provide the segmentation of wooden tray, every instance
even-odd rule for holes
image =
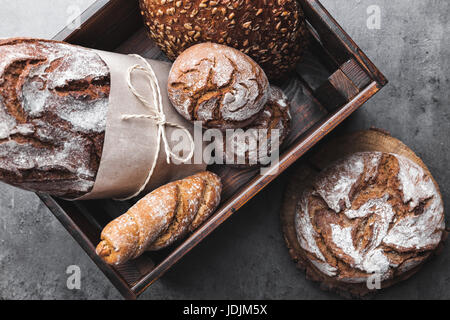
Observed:
[[[123,203],[110,200],[86,201],[69,202],[42,194],[37,194],[125,298],[135,299],[149,286],[195,246],[306,152],[384,86],[387,80],[317,0],[301,0],[311,33],[311,44],[304,60],[284,83],[279,84],[291,100],[293,120],[292,133],[286,142],[280,158],[279,170],[262,176],[256,169],[238,170],[223,166],[214,166],[207,168],[222,176],[224,187],[221,205],[212,217],[199,229],[188,238],[163,251],[155,253],[148,253],[137,259],[119,267],[112,267],[104,263],[95,253],[95,248],[100,239],[100,232],[107,223],[127,210],[134,203],[131,201]],[[64,29],[54,39],[93,48],[124,53],[136,53],[148,58],[165,59],[164,55],[158,49],[147,37],[136,0],[98,0],[80,16],[82,27],[76,30]]]

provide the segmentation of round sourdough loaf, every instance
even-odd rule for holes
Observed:
[[[140,0],[141,12],[148,27],[150,36],[166,54],[170,59],[174,60],[185,50],[195,44],[203,42],[213,42],[231,46],[247,54],[260,64],[270,78],[278,78],[294,67],[296,63],[300,60],[307,42],[307,31],[302,9],[296,0],[213,0]]]
[[[267,165],[274,152],[278,152],[280,147],[290,132],[291,117],[290,112],[290,103],[288,99],[281,89],[271,85],[269,98],[263,110],[252,124],[242,130],[237,130],[231,135],[224,135],[224,139],[221,146],[215,150],[222,150],[224,157],[224,163],[239,166]]]
[[[309,278],[336,287],[335,282],[341,283],[341,287],[380,282],[382,287],[395,283],[394,279],[403,279],[406,274],[413,272],[429,257],[443,239],[445,228],[442,198],[432,178],[418,165],[405,157],[389,153],[373,152],[362,152],[346,157],[321,172],[304,192],[297,205],[295,220],[296,232],[304,260],[308,262],[307,270]]]
[[[244,127],[254,121],[266,103],[269,95],[269,82],[263,70],[248,56],[233,48],[213,43],[203,43],[191,47],[181,54],[174,63],[169,74],[168,85],[168,92],[170,100],[179,113],[189,121],[200,121],[204,127],[224,129]]]
[[[76,197],[87,193],[92,189],[99,165],[103,146],[110,87],[110,72],[104,61],[92,50],[53,41],[26,39],[0,40],[0,179],[10,184],[33,191],[45,192],[55,196]]]

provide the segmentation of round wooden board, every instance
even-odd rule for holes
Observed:
[[[400,141],[394,138],[387,133],[376,129],[373,129],[365,131],[361,131],[343,136],[332,140],[320,147],[310,158],[307,163],[305,162],[301,163],[294,168],[286,188],[285,195],[281,211],[281,221],[284,237],[291,257],[294,261],[299,269],[305,270],[307,278],[320,283],[322,289],[336,292],[345,297],[363,297],[376,290],[369,290],[366,284],[345,284],[325,276],[312,266],[303,254],[296,236],[295,225],[295,213],[298,200],[305,188],[318,172],[337,160],[348,155],[358,152],[373,151],[398,154],[410,159],[422,167],[429,176],[432,177],[431,173],[423,162],[413,151]],[[422,265],[419,266],[402,275],[402,276],[382,283],[380,287],[385,288],[408,278],[419,270]],[[440,190],[434,178],[432,178],[438,190]],[[443,240],[447,237],[447,231],[443,236]],[[439,248],[435,252],[440,252]]]

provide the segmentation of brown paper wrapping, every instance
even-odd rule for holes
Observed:
[[[123,198],[133,195],[144,184],[153,163],[156,151],[158,126],[152,119],[136,119],[122,120],[122,115],[135,115],[150,114],[150,110],[143,105],[133,94],[128,87],[126,79],[129,67],[136,65],[143,65],[143,61],[134,56],[125,55],[95,50],[107,64],[110,70],[111,78],[111,85],[103,151],[95,182],[92,191],[76,200],[84,200],[106,198]],[[145,190],[150,191],[168,182],[186,177],[206,169],[206,164],[192,164],[192,159],[186,163],[182,164],[167,163],[165,150],[162,142],[155,170]],[[161,92],[166,120],[184,126],[194,137],[194,126],[178,114],[170,103],[167,93],[167,83],[171,64],[164,62],[147,59],[157,76]],[[139,93],[144,94],[149,101],[153,101],[153,96],[148,80],[142,72],[134,71],[132,75],[132,83]],[[185,157],[190,152],[190,144],[187,136],[183,141],[182,149]],[[169,143],[172,147],[171,136],[174,128],[166,125],[166,132]],[[195,146],[196,152],[204,146],[200,145]],[[176,140],[177,148],[180,142]]]

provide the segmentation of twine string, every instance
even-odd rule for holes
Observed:
[[[150,112],[149,114],[134,114],[122,115],[121,119],[125,121],[133,119],[148,119],[153,121],[157,126],[157,146],[152,165],[147,176],[145,181],[136,193],[126,198],[116,200],[128,200],[140,194],[146,187],[150,181],[156,167],[159,154],[161,150],[161,140],[163,143],[166,155],[166,162],[169,164],[172,158],[183,163],[185,163],[193,157],[194,151],[194,141],[190,132],[183,126],[179,124],[167,121],[163,106],[161,91],[158,80],[151,65],[142,57],[138,55],[130,55],[140,59],[143,63],[143,65],[136,64],[129,68],[127,74],[127,84],[130,90],[133,94]],[[166,131],[166,126],[168,126],[180,129],[186,134],[190,141],[190,153],[184,158],[173,152],[168,142]],[[137,91],[131,80],[134,71],[140,71],[144,73],[151,87],[153,100],[152,102],[148,101],[146,97]]]

